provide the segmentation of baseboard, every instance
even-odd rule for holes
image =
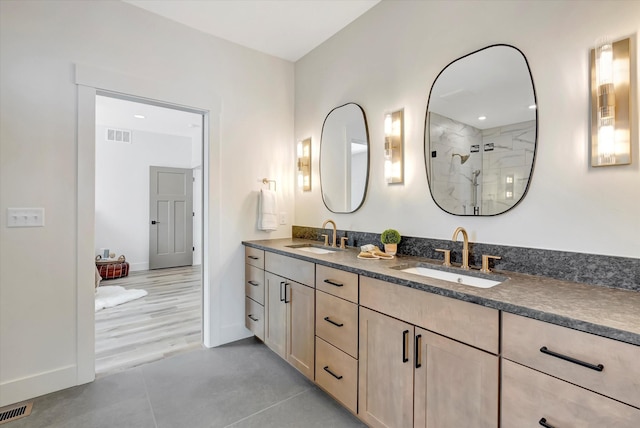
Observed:
[[[236,341],[245,338],[249,337],[253,335],[243,324],[233,324],[235,325],[222,326],[220,330],[219,343],[213,344],[213,347],[222,345]]]
[[[144,271],[149,270],[149,263],[147,262],[130,263],[130,270],[131,272],[136,271]]]
[[[2,407],[37,397],[77,385],[77,372],[75,364],[50,371],[19,379],[8,381],[0,384],[0,407]]]

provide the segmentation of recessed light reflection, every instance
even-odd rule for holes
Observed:
[[[136,114],[132,116],[135,118],[141,119],[145,119],[145,116],[144,115]]]
[[[533,110],[534,109],[538,108],[537,107],[537,106],[536,104],[532,104],[531,106],[530,104],[528,108]]]
[[[478,120],[484,121],[482,120],[486,120],[486,116],[480,116],[479,115]]]

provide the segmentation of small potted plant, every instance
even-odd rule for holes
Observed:
[[[395,255],[397,251],[397,244],[401,241],[401,236],[397,230],[392,229],[388,229],[383,231],[381,235],[381,241],[384,245],[385,252],[391,255]]]

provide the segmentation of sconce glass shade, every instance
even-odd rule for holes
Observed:
[[[592,124],[591,137],[591,166],[600,166],[623,165],[631,163],[630,120],[630,69],[629,38],[613,43],[606,39],[602,39],[591,53],[591,120]]]
[[[298,187],[305,191],[311,191],[311,137],[297,143],[297,181]]]
[[[404,143],[403,109],[395,112],[385,115],[385,121],[384,126],[385,134],[384,171],[386,183],[393,184],[403,183],[403,149]]]

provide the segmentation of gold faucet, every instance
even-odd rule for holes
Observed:
[[[332,247],[337,247],[336,242],[337,229],[336,224],[333,220],[329,219],[323,223],[322,228],[323,229],[325,229],[327,224],[331,223],[333,226]],[[328,244],[326,237],[325,239],[325,245]]]
[[[454,232],[452,239],[455,243],[457,240],[457,235],[461,232],[463,236],[463,245],[462,260],[462,264],[461,268],[469,271],[469,254],[468,239],[468,235],[466,231],[463,227],[458,227]]]

